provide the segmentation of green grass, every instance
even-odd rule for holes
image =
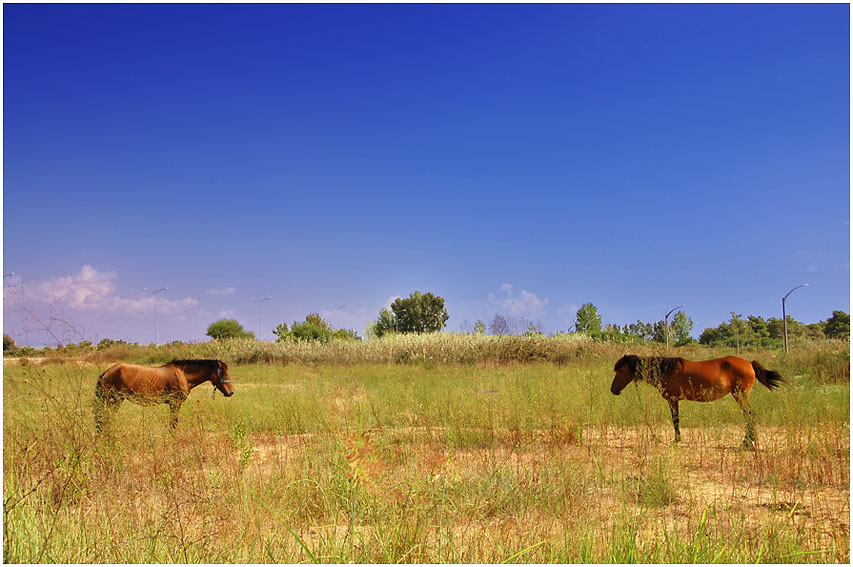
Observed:
[[[807,366],[836,366],[837,353],[804,356],[802,365],[767,352],[755,355],[769,368],[782,368],[788,383],[773,393],[757,385],[751,400],[757,415],[758,451],[739,451],[745,423],[734,400],[681,404],[682,443],[674,446],[668,406],[650,386],[628,387],[618,398],[609,393],[614,353],[609,346],[564,362],[444,364],[427,356],[414,362],[231,364],[236,394],[227,400],[206,385],[195,390],[183,407],[177,431],[168,429],[167,407],[124,405],[117,414],[112,441],[94,436],[90,403],[99,367],[72,362],[4,367],[4,559],[8,562],[461,562],[494,563],[505,562],[849,562],[849,381],[828,378]]]

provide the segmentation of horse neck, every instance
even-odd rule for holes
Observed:
[[[660,387],[663,377],[661,367],[661,359],[657,357],[648,357],[640,360],[638,371],[640,380],[657,387]]]
[[[214,368],[205,365],[183,364],[176,364],[184,374],[191,387],[194,387],[212,379]]]
[[[641,359],[639,371],[642,380],[657,387],[662,387],[683,364],[684,359],[675,357],[649,357]]]

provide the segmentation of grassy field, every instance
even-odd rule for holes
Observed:
[[[524,341],[509,346],[526,364],[466,347],[463,364],[441,349],[385,346],[383,353],[333,355],[316,350],[297,356],[276,351],[258,358],[237,346],[201,345],[174,347],[230,360],[236,395],[226,400],[207,384],[194,390],[182,411],[177,431],[167,428],[167,407],[124,404],[117,415],[112,440],[94,435],[91,408],[95,379],[115,355],[4,364],[4,561],[22,562],[849,562],[850,512],[849,344],[821,346],[786,357],[774,351],[742,354],[782,373],[787,382],[774,393],[757,384],[751,400],[757,416],[758,451],[740,451],[745,422],[732,398],[706,404],[685,402],[680,410],[683,442],[675,446],[667,405],[651,387],[630,385],[619,398],[609,393],[613,362],[631,347],[582,344],[550,346]],[[168,350],[135,353],[136,360],[158,362],[177,354]],[[730,353],[685,349],[669,353],[697,359]]]

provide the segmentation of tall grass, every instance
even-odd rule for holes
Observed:
[[[200,386],[184,405],[176,432],[168,428],[167,407],[124,405],[117,414],[111,439],[95,436],[90,405],[95,379],[106,360],[16,365],[4,368],[4,559],[8,562],[663,562],[849,562],[849,380],[829,379],[812,368],[840,357],[838,351],[777,357],[771,352],[752,353],[770,368],[780,368],[789,382],[776,392],[757,387],[751,400],[758,420],[758,452],[738,450],[745,423],[733,400],[682,405],[682,443],[674,446],[667,405],[650,386],[630,386],[619,398],[609,394],[612,366],[624,347],[584,343],[552,346],[494,341],[472,342],[493,354],[455,354],[456,337],[442,344],[417,339],[378,346],[355,343],[373,357],[361,362],[345,346],[276,351],[276,356],[299,351],[301,358],[276,358],[276,364],[237,364],[233,357],[253,357],[251,348],[286,349],[280,345],[238,343],[172,346],[142,355],[158,360],[196,356],[228,359],[236,394],[227,400]],[[574,354],[566,359],[495,363],[508,352],[548,352],[548,348]],[[674,351],[694,359],[722,353],[695,349]]]
[[[118,361],[152,364],[163,363],[173,359],[200,358],[216,358],[239,364],[293,364],[297,363],[347,365],[370,364],[426,364],[443,365],[536,363],[547,362],[559,365],[583,366],[592,363],[612,363],[625,353],[663,356],[680,356],[696,360],[728,355],[737,355],[751,360],[758,359],[765,366],[779,370],[785,376],[793,380],[803,379],[824,384],[844,384],[850,381],[850,354],[849,341],[830,340],[799,344],[789,355],[777,349],[748,348],[739,350],[723,348],[718,349],[697,345],[667,349],[658,344],[632,345],[594,341],[584,334],[569,334],[552,337],[536,336],[479,336],[439,333],[419,335],[392,335],[369,341],[295,342],[291,341],[265,342],[248,339],[217,340],[204,343],[174,343],[157,347],[124,344],[77,354],[76,359],[103,364]],[[52,361],[63,362],[69,359],[67,354],[48,351],[40,353]]]

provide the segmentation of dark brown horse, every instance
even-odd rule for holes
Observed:
[[[719,399],[728,394],[732,395],[742,410],[747,422],[746,433],[743,443],[748,448],[754,447],[755,431],[753,416],[748,404],[749,395],[756,380],[769,389],[777,388],[783,379],[777,372],[764,369],[756,360],[752,362],[733,356],[697,362],[687,360],[683,358],[645,357],[626,355],[619,359],[614,366],[615,375],[610,391],[617,396],[631,381],[642,380],[656,387],[670,406],[676,442],[680,441],[678,402],[682,400],[709,402]]]
[[[188,396],[191,389],[205,382],[211,381],[214,387],[227,396],[233,395],[234,390],[229,377],[227,364],[219,360],[175,360],[164,365],[157,367],[120,363],[109,368],[99,376],[96,386],[94,415],[96,429],[100,432],[102,427],[107,427],[110,418],[125,399],[144,405],[163,403],[168,403],[171,411],[171,424],[174,429],[177,424],[178,413],[182,404]]]

